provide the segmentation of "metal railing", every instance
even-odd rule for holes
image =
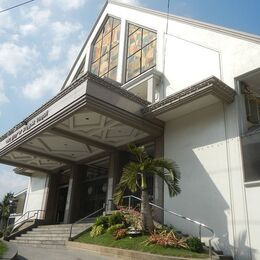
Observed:
[[[212,247],[211,243],[213,238],[215,238],[215,233],[213,229],[204,224],[190,218],[184,216],[173,211],[167,209],[155,204],[150,202],[149,204],[153,207],[163,211],[190,222],[198,226],[199,230],[199,236],[201,240],[201,236],[202,228],[203,228],[209,231],[212,235],[209,239],[208,241],[209,245],[209,256],[211,260],[212,258]],[[127,196],[123,196],[123,199],[128,199],[128,206],[129,210],[131,208],[132,200],[133,199],[140,201],[142,199],[133,195],[129,195]],[[108,202],[112,202],[114,200],[110,199],[109,198]]]
[[[103,212],[106,208],[106,204],[104,203],[103,207],[93,212],[79,220],[71,224],[70,228],[69,239],[70,240],[72,239],[72,235],[73,225],[83,223],[89,218],[96,215],[98,213],[102,211]]]
[[[35,219],[34,220],[40,219],[44,219],[45,218],[45,210],[30,210],[25,213],[13,223],[7,226],[7,229],[12,227],[13,230],[21,224],[29,220]],[[42,214],[43,212],[44,214]]]

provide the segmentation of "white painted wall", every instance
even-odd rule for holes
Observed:
[[[28,211],[35,210],[45,210],[47,197],[48,185],[48,177],[46,174],[42,173],[33,173],[31,177],[30,178],[28,187],[26,200],[24,210],[24,214]]]
[[[239,241],[236,236],[234,240],[234,229],[239,225],[240,235],[248,235],[246,225],[237,224],[232,216],[232,210],[233,204],[232,199],[231,188],[232,184],[230,179],[229,160],[227,149],[225,124],[222,103],[218,103],[204,109],[196,111],[185,116],[166,123],[165,132],[165,147],[164,156],[176,161],[180,167],[181,175],[181,186],[182,190],[181,194],[174,198],[169,198],[167,189],[165,186],[165,207],[175,211],[183,215],[199,221],[211,227],[215,230],[217,237],[214,241],[214,245],[222,250],[227,254],[231,254],[236,253],[237,259],[248,259],[249,253],[247,241]],[[165,216],[165,222],[171,224],[188,233],[192,233],[198,236],[198,229],[192,228],[192,225],[187,224],[182,220],[178,220],[167,213]],[[203,233],[203,236],[207,235],[210,233]],[[240,219],[241,223],[246,219]],[[240,187],[237,187],[238,192]]]
[[[230,247],[227,251],[233,250],[237,259],[250,259],[247,247],[250,246],[249,229],[252,225],[252,218],[248,219],[247,204],[244,186],[243,169],[240,140],[240,132],[238,120],[241,115],[236,100],[233,104],[225,106],[225,114],[212,114],[213,118],[218,118],[220,125],[210,119],[206,114],[194,120],[193,116],[201,112],[195,112],[191,117],[187,116],[167,123],[165,141],[165,156],[174,156],[179,159],[184,171],[184,184],[183,194],[176,201],[178,209],[186,211],[187,207],[183,203],[189,203],[188,216],[198,217],[198,220],[210,219],[216,230],[222,242],[229,241]],[[248,37],[240,33],[212,27],[202,23],[177,18],[169,20],[168,31],[166,36],[166,18],[151,12],[145,12],[137,8],[128,8],[122,5],[117,5],[109,3],[97,24],[85,47],[78,63],[67,84],[68,85],[76,72],[81,61],[86,54],[87,60],[85,67],[87,71],[92,42],[106,16],[110,15],[120,18],[122,23],[119,59],[118,82],[124,77],[124,37],[127,21],[138,24],[151,29],[157,31],[157,64],[156,69],[165,75],[162,86],[165,96],[172,94],[208,77],[213,75],[219,78],[235,90],[235,78],[245,73],[260,67],[260,38]],[[190,172],[194,172],[194,166],[197,174],[202,174],[205,182],[200,188],[195,190],[191,189],[192,184],[198,182]],[[196,202],[196,197],[201,197],[206,206],[199,205],[199,211],[194,207],[194,203],[186,201],[186,198]],[[216,224],[210,216],[216,217],[222,211]],[[216,211],[209,206],[216,202],[218,206]],[[171,201],[166,199],[166,206],[172,207]],[[214,170],[223,171],[218,175],[214,174]],[[204,131],[192,131],[200,128]],[[224,183],[219,175],[226,179]],[[217,139],[223,139],[219,144]],[[189,155],[188,160],[183,155]],[[207,188],[208,183],[212,189]],[[252,191],[257,196],[257,191]],[[189,135],[183,135],[189,131]],[[260,241],[260,234],[257,239]],[[202,129],[200,125],[205,125]],[[217,165],[214,160],[218,160]],[[194,145],[198,145],[197,149]]]

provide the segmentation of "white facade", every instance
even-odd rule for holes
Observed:
[[[115,17],[121,20],[121,32],[120,36],[117,80],[124,86],[126,42],[126,30],[128,22],[157,32],[157,39],[156,70],[163,75],[158,84],[154,99],[158,101],[212,76],[216,77],[235,90],[238,94],[233,103],[225,104],[217,99],[210,100],[206,99],[193,103],[192,108],[183,106],[173,111],[161,114],[156,117],[165,122],[164,139],[164,157],[176,161],[180,168],[182,193],[175,198],[170,198],[166,186],[164,190],[164,207],[201,222],[213,228],[217,236],[213,241],[214,247],[223,250],[225,254],[232,255],[237,259],[260,259],[260,213],[257,201],[260,195],[260,185],[245,185],[241,141],[241,135],[245,133],[245,112],[241,101],[237,78],[260,67],[260,38],[227,29],[173,16],[169,17],[167,33],[167,15],[140,8],[131,7],[110,1],[102,12],[65,83],[64,88],[70,85],[84,58],[86,59],[84,72],[89,70],[93,42],[107,16]],[[48,186],[48,180],[45,174],[34,174],[30,180],[25,208],[25,212],[34,209],[45,209]],[[164,219],[165,223],[175,226],[187,233],[198,235],[197,229],[183,221],[174,218],[166,213]],[[210,234],[202,230],[202,234],[206,242]]]

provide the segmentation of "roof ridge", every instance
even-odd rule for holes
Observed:
[[[234,37],[253,42],[260,44],[260,35],[253,34],[226,27],[204,22],[194,19],[184,17],[171,14],[167,15],[167,13],[152,9],[141,6],[135,6],[125,3],[119,2],[115,0],[107,0],[107,2],[113,4],[129,8],[140,11],[145,11],[145,12],[164,17],[169,17],[169,19],[181,22],[188,24],[191,24],[195,26],[226,34]]]

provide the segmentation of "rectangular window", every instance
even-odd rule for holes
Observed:
[[[128,39],[126,67],[126,81],[130,80],[151,68],[156,66],[156,33],[146,29],[136,26],[137,25],[128,24]]]

